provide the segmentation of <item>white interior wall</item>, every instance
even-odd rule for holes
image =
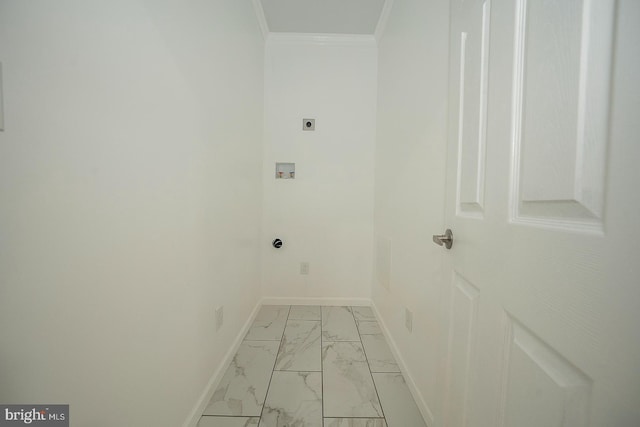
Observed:
[[[312,298],[338,303],[371,297],[375,125],[376,113],[377,49],[373,37],[342,37],[278,36],[271,34],[266,45],[265,70],[265,122],[263,178],[263,199],[262,284],[264,297],[288,301]],[[275,162],[292,162],[296,164],[295,179],[275,179]],[[315,132],[302,132],[302,118],[316,118]],[[284,240],[284,246],[276,251],[270,243],[276,236]],[[300,275],[300,262],[309,262],[309,275]]]
[[[261,213],[263,78],[263,41],[250,2],[231,0],[218,1],[66,0],[0,1],[0,59],[3,63],[5,130],[0,137],[0,403],[70,403],[72,426],[175,426],[183,424],[259,299],[259,230]],[[225,325],[217,334],[214,327],[214,306],[224,305]]]
[[[441,397],[438,392],[437,385],[440,344],[442,261],[443,249],[432,243],[432,235],[443,232],[447,114],[448,27],[449,1],[395,0],[384,34],[379,43],[378,106],[375,179],[375,226],[376,248],[384,249],[390,245],[390,255],[381,250],[376,256],[376,274],[373,286],[373,300],[404,362],[428,421],[438,417]],[[405,328],[405,307],[413,313],[413,329],[411,333]],[[390,263],[389,289],[381,286]]]

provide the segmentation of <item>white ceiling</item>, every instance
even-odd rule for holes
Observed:
[[[385,0],[260,0],[269,32],[317,33],[346,34],[374,34],[382,11]]]

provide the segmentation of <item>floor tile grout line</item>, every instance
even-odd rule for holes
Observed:
[[[280,344],[276,353],[276,356],[272,370],[269,382],[262,405],[262,409],[259,418],[259,425],[261,422],[264,411],[267,397],[268,397],[271,384],[275,370],[276,365],[278,360],[278,356],[282,343],[284,336],[289,315],[291,309],[291,305],[289,305],[287,310],[287,316],[280,341]]]
[[[209,417],[228,418],[260,418],[259,416],[253,415],[206,415],[204,414],[200,416],[203,417]]]
[[[364,345],[362,342],[362,337],[361,337],[355,316],[353,312],[353,307],[350,307],[350,310],[356,324],[356,328],[358,332],[358,336],[360,337],[360,341],[363,351],[367,365],[367,367],[370,373],[371,378],[378,402],[380,406],[380,409],[382,413],[382,418],[384,418],[386,424],[386,417],[384,411],[375,382],[368,359]]]
[[[338,418],[342,419],[343,418],[351,420],[382,420],[385,418],[379,417],[324,417],[327,418]]]

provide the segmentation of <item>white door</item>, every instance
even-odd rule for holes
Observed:
[[[452,0],[449,140],[447,176],[446,227],[453,230],[453,246],[446,255],[452,276],[447,291],[446,373],[442,424],[446,426],[511,427],[640,427],[640,137],[640,1],[627,0]]]

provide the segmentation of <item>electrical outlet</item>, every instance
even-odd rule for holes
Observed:
[[[308,275],[309,273],[309,262],[301,262],[300,265],[300,274],[303,275]]]
[[[413,317],[412,313],[409,309],[405,308],[405,325],[407,330],[411,333],[412,331],[412,327]]]
[[[220,330],[220,329],[223,325],[223,320],[224,322],[223,315],[223,306],[216,307],[215,314],[216,331]]]

